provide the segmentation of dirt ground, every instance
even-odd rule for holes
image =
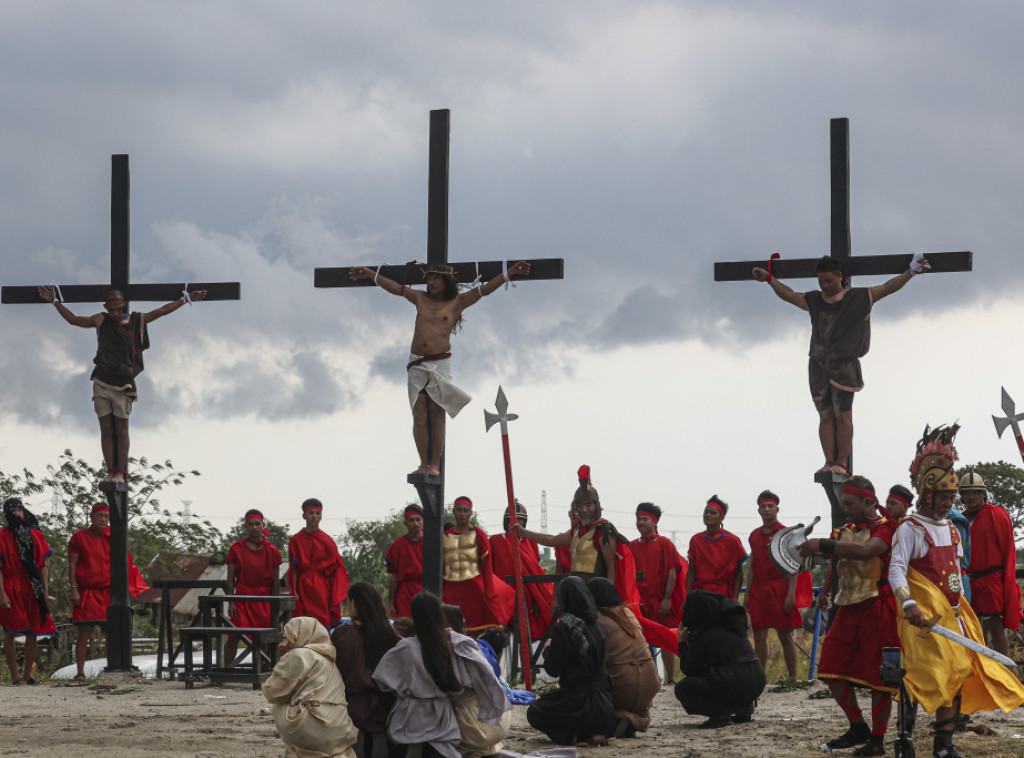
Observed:
[[[0,686],[0,706],[3,712],[0,734],[0,755],[41,756],[69,755],[84,758],[119,756],[159,756],[187,758],[279,757],[284,753],[261,693],[242,686],[215,688],[200,684],[188,691],[181,682],[145,680],[120,683],[117,690],[98,690],[48,682],[34,687]],[[845,730],[844,718],[831,700],[808,699],[824,687],[819,684],[810,689],[763,694],[753,722],[710,732],[696,728],[704,719],[685,715],[668,688],[655,698],[651,731],[636,738],[617,740],[613,747],[580,749],[580,755],[624,754],[636,758],[681,758],[692,757],[741,758],[821,755],[820,744]],[[957,747],[966,757],[1024,757],[1024,708],[1008,714],[978,714],[974,720],[997,732],[994,736],[957,735]],[[527,726],[524,707],[515,707],[512,734],[505,747],[523,754],[554,746]],[[931,755],[930,717],[923,717],[915,735],[918,755]]]

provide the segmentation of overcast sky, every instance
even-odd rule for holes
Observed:
[[[1018,460],[1013,441],[993,433],[1002,384],[1024,405],[1020,352],[1024,171],[1019,4],[981,2],[454,2],[33,2],[0,6],[0,283],[104,283],[109,275],[110,155],[129,153],[132,173],[132,281],[241,281],[242,302],[201,303],[155,323],[132,422],[132,452],[204,474],[173,495],[226,529],[251,506],[298,529],[300,502],[315,495],[326,503],[324,526],[337,535],[347,519],[385,515],[416,496],[404,476],[417,465],[404,380],[414,309],[380,290],[313,290],[313,268],[425,259],[428,114],[432,108],[451,108],[450,260],[564,257],[566,278],[500,290],[467,312],[465,332],[453,338],[455,377],[475,399],[449,426],[447,494],[473,497],[486,528],[498,526],[505,493],[499,434],[482,426],[500,383],[520,419],[510,426],[516,490],[536,527],[545,490],[551,531],[562,531],[578,464],[589,463],[609,517],[632,537],[635,504],[652,499],[667,511],[661,527],[683,543],[699,528],[704,501],[715,492],[732,505],[725,527],[745,537],[758,523],[753,499],[766,486],[781,494],[784,523],[827,515],[827,501],[811,477],[822,461],[806,379],[807,315],[775,298],[765,284],[712,282],[713,261],[821,256],[829,246],[829,118],[850,117],[853,253],[973,250],[974,272],[920,277],[875,308],[865,390],[855,400],[855,468],[882,489],[902,482],[924,425],[960,421],[963,461]],[[95,339],[41,306],[2,306],[0,471],[41,470],[65,449],[101,461],[88,380]]]

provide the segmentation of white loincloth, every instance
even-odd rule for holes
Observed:
[[[421,391],[425,392],[430,399],[444,410],[452,419],[473,399],[451,380],[450,357],[433,361],[428,361],[408,369],[408,377],[407,381],[410,405],[413,408]],[[419,359],[423,356],[411,354],[408,363]]]

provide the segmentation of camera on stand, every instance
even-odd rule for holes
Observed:
[[[899,647],[883,647],[882,664],[879,673],[881,681],[886,687],[897,688],[899,692],[899,700],[897,708],[897,723],[898,733],[894,746],[894,755],[898,758],[915,758],[915,751],[912,738],[915,722],[915,706],[905,685],[904,678],[906,671],[902,664],[902,653]]]

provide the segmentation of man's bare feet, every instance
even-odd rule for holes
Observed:
[[[108,481],[123,483],[125,481],[125,477],[124,472],[116,471],[109,477]]]
[[[429,474],[429,466],[426,464],[422,464],[410,474],[412,475],[425,474]]]
[[[425,474],[432,476],[439,476],[440,474],[439,464],[431,464],[426,467]]]

